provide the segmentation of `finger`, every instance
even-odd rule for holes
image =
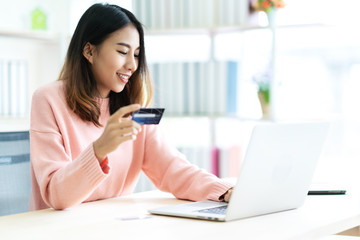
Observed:
[[[127,141],[134,140],[137,138],[136,135],[137,134],[128,134],[130,135],[126,135],[118,136],[118,144],[120,144]]]
[[[119,119],[130,113],[131,113],[140,109],[140,104],[130,104],[132,105],[128,105],[121,108],[116,111],[112,116],[115,118]]]
[[[125,128],[129,128],[131,127],[137,129],[140,133],[141,129],[141,125],[135,121],[131,120],[133,119],[127,118],[122,118],[120,122],[117,122],[115,127],[114,128],[120,129]]]
[[[138,123],[130,119],[126,118],[122,118],[121,121],[113,121],[107,124],[106,129],[108,133],[114,136],[120,135],[126,132],[136,131],[136,133],[141,132],[141,125]]]
[[[136,128],[132,127],[128,127],[126,128],[118,129],[116,134],[118,135],[116,136],[121,136],[134,135],[136,136],[139,132],[140,131]]]
[[[231,198],[232,190],[233,189],[229,189],[225,196],[224,195],[224,200],[225,202],[229,202],[230,198]]]

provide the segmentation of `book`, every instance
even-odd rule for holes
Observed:
[[[215,146],[213,146],[211,150],[211,173],[218,177],[219,177],[219,148]]]
[[[193,79],[189,81],[192,81],[193,83],[193,88],[191,89],[193,96],[192,102],[193,108],[192,114],[199,114],[201,113],[200,110],[201,94],[202,90],[200,84],[201,80],[200,71],[201,71],[200,66],[201,65],[200,62],[194,62],[193,65],[193,71],[192,75]]]
[[[149,12],[147,10],[148,6],[147,4],[148,0],[139,0],[140,12],[138,13],[139,15],[139,19],[142,24],[144,24],[145,29],[146,28],[150,28],[149,18],[148,16]]]
[[[207,146],[202,146],[198,148],[198,157],[200,160],[200,164],[201,168],[205,170],[210,173],[212,171],[211,158],[211,147]]]
[[[241,147],[238,145],[233,145],[229,146],[224,146],[220,148],[219,153],[218,167],[219,177],[223,178],[230,177],[237,177],[239,173],[241,164],[242,154]]]
[[[206,114],[211,115],[215,115],[216,113],[216,108],[217,94],[217,90],[216,83],[217,79],[215,75],[215,71],[216,63],[213,61],[211,61],[206,63],[205,68],[205,73],[204,75],[206,87],[205,100],[205,108]]]
[[[26,60],[22,60],[21,62],[20,60],[19,71],[19,77],[20,81],[19,92],[19,113],[20,117],[24,117],[28,114],[30,107],[30,101],[28,101],[28,64]]]
[[[3,116],[4,114],[4,108],[5,100],[3,99],[4,95],[3,93],[5,86],[4,86],[5,84],[4,83],[5,79],[3,75],[5,63],[3,62],[5,61],[0,59],[0,116]]]
[[[185,64],[181,63],[177,62],[178,63],[174,63],[174,76],[176,76],[176,78],[174,78],[174,82],[173,86],[174,90],[174,107],[176,114],[184,114],[185,109],[184,108],[185,103],[184,98],[185,91],[184,84],[184,74],[183,65]]]
[[[235,19],[234,20],[236,25],[243,25],[247,23],[249,14],[249,6],[247,1],[239,1],[235,0],[234,3],[234,9],[236,9],[235,15]]]
[[[183,114],[188,114],[189,112],[189,93],[188,89],[189,81],[188,75],[189,69],[189,63],[184,63],[183,66],[183,85],[184,93],[183,91],[184,103],[184,108]]]
[[[172,8],[174,9],[173,12],[173,18],[172,22],[175,24],[171,27],[174,28],[180,28],[184,27],[184,14],[185,16],[184,10],[185,12],[184,5],[184,0],[175,0],[172,2],[173,4]]]
[[[248,1],[230,0],[132,0],[132,8],[134,13],[141,22],[149,29],[180,28],[202,28],[207,27],[209,28],[223,26],[233,26],[239,24],[245,24],[248,16]]]
[[[8,76],[8,81],[9,101],[9,116],[16,116],[17,98],[18,98],[17,91],[17,73],[16,64],[13,62],[15,61],[9,61]]]
[[[183,27],[188,28],[194,27],[194,8],[192,2],[192,0],[181,0],[183,1],[184,13],[184,17]],[[176,0],[178,1],[180,0]]]
[[[165,63],[161,63],[163,64],[159,64],[159,70],[158,81],[158,85],[157,94],[159,94],[159,106],[157,107],[162,107],[167,108],[167,103],[168,99],[166,98],[167,96],[167,64]]]
[[[192,115],[194,115],[196,112],[196,88],[196,84],[197,80],[195,77],[196,68],[195,67],[195,63],[191,62],[187,63],[187,88],[187,100],[188,98],[187,105],[187,114]]]
[[[227,62],[227,81],[226,108],[226,113],[229,114],[236,114],[237,110],[237,62],[232,61],[228,61],[230,62]]]
[[[3,86],[1,95],[2,99],[3,111],[2,115],[5,116],[9,116],[10,114],[10,105],[11,101],[9,91],[10,93],[10,79],[9,74],[11,65],[10,61],[6,60],[3,62],[2,75],[2,86]]]
[[[177,96],[177,92],[175,88],[175,81],[179,80],[177,75],[175,74],[174,69],[175,64],[170,62],[165,64],[165,80],[164,78],[165,86],[163,92],[165,96],[165,100],[164,104],[166,104],[165,108],[166,107],[170,113],[176,114],[177,113],[177,109],[175,107],[175,103]]]
[[[242,151],[241,146],[237,145],[234,145],[229,148],[229,155],[228,153],[229,160],[228,158],[229,166],[228,177],[237,177],[239,173],[242,159]]]
[[[207,68],[206,67],[207,63],[205,62],[200,62],[198,68],[198,78],[199,76],[198,83],[199,81],[197,93],[199,95],[198,108],[198,113],[202,115],[207,114],[206,103],[207,98],[206,97],[208,93],[208,85],[206,77],[206,72]]]
[[[165,12],[162,13],[162,21],[164,21],[163,26],[166,29],[170,29],[173,25],[173,20],[172,18],[173,14],[173,10],[172,6],[173,4],[173,0],[163,0],[164,7],[161,9]]]
[[[181,152],[191,164],[193,164],[204,170],[208,172],[212,172],[211,160],[211,156],[212,152],[211,153],[211,148],[207,146],[184,146],[182,147],[178,147],[179,152]]]
[[[227,95],[227,66],[226,62],[219,61],[221,62],[216,62],[215,71],[215,78],[216,94],[213,96],[216,98],[215,105],[215,110],[216,114],[220,115],[224,115],[226,113]]]

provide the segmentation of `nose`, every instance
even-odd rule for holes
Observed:
[[[127,58],[126,67],[126,68],[132,72],[135,72],[137,68],[138,62],[137,58],[134,57],[134,56],[130,56]]]

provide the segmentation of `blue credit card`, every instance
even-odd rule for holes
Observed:
[[[132,117],[132,119],[140,124],[159,124],[160,121],[162,117],[163,113],[165,109],[163,108],[141,108],[137,111],[133,112]]]

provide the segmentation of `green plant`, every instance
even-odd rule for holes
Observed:
[[[265,103],[269,104],[270,102],[270,84],[268,83],[266,83],[262,82],[264,83],[259,83],[258,86],[258,94],[261,94],[263,96]]]
[[[258,94],[262,96],[264,103],[270,103],[270,93],[271,75],[271,71],[269,67],[265,67],[265,68],[258,72],[257,74],[253,75],[253,79],[252,77],[253,82],[257,85],[258,89],[257,90]]]

